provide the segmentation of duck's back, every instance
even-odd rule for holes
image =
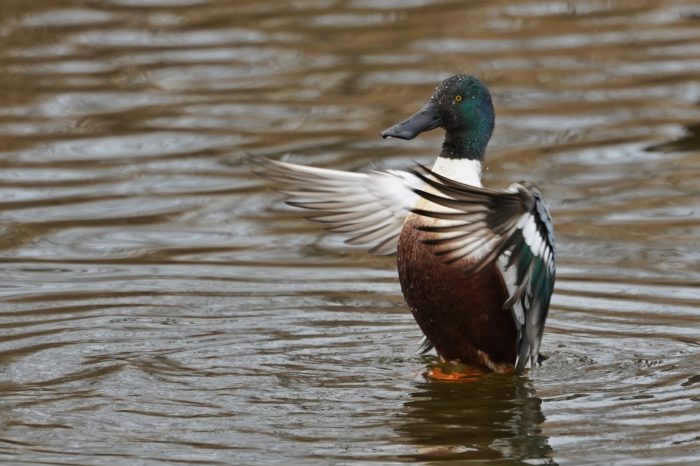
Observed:
[[[501,272],[495,262],[478,273],[466,277],[462,271],[465,263],[445,264],[442,258],[434,254],[433,247],[422,242],[431,238],[432,233],[422,232],[417,228],[434,220],[412,214],[406,220],[399,239],[397,254],[398,271],[403,294],[417,323],[442,358],[449,361],[453,360],[499,372],[509,371],[515,365],[517,353],[516,349],[517,331],[511,312],[502,307],[508,297],[508,291]]]

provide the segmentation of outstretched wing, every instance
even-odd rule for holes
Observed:
[[[273,187],[286,196],[286,203],[292,206],[317,211],[307,219],[324,224],[327,231],[351,236],[345,242],[354,245],[364,245],[374,254],[395,254],[402,225],[419,196],[413,191],[424,183],[416,176],[408,172],[393,170],[358,173],[312,167],[261,158],[252,161],[257,164],[256,174],[273,182]]]
[[[413,210],[416,214],[452,221],[442,225],[420,227],[426,231],[436,233],[438,238],[430,242],[441,246],[437,253],[444,255],[447,262],[453,262],[485,249],[489,251],[463,270],[467,274],[475,273],[497,260],[507,272],[514,272],[514,290],[504,304],[504,308],[512,310],[519,332],[517,370],[522,370],[529,358],[533,370],[539,356],[539,348],[555,280],[555,246],[552,221],[539,190],[533,185],[525,182],[512,185],[508,191],[497,191],[466,185],[437,174],[420,164],[413,170],[414,174],[435,190],[438,194],[415,188],[416,193],[425,199],[449,209],[445,211]]]

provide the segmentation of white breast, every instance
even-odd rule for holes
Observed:
[[[462,183],[478,187],[482,187],[481,180],[481,162],[477,160],[461,159],[453,159],[438,157],[431,170],[436,173]],[[414,206],[416,208],[438,211],[451,211],[451,209],[432,203],[420,197]],[[430,186],[424,186],[423,189],[428,192],[442,195]]]
[[[432,169],[436,173],[456,181],[473,186],[482,187],[481,180],[481,173],[482,169],[481,162],[477,160],[463,159],[453,159],[438,157]]]
[[[481,180],[481,162],[476,160],[458,159],[451,159],[438,157],[432,169],[436,173],[462,183],[478,187],[482,187]],[[461,221],[455,221],[431,218],[412,214],[407,219],[411,219],[411,225],[432,226],[449,226],[461,223]],[[450,212],[458,212],[454,210],[431,202],[419,196],[413,208],[433,211]],[[490,249],[489,244],[472,253],[470,257],[476,259],[484,256]],[[443,196],[445,195],[441,193],[429,186],[424,185],[423,190]],[[426,233],[424,238],[429,238],[432,234]],[[460,234],[456,231],[455,236]]]

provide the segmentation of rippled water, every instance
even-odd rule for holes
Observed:
[[[378,464],[463,462],[471,464],[696,464],[700,459],[700,213],[700,6],[695,1],[467,2],[452,0],[258,1],[153,0],[57,1],[3,1],[0,13],[0,240],[3,279],[0,283],[0,462],[15,464]],[[419,331],[402,301],[392,258],[368,256],[302,222],[250,175],[243,161],[248,153],[352,170],[407,166],[412,160],[431,161],[441,143],[437,131],[410,142],[382,141],[377,132],[418,109],[441,78],[463,71],[479,74],[494,91],[498,126],[488,158],[487,185],[501,187],[523,178],[541,185],[555,216],[559,247],[559,276],[542,351],[550,356],[535,378],[496,376],[461,384],[426,381],[421,374],[432,359],[415,355]]]

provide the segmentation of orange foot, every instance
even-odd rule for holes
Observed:
[[[424,374],[428,379],[445,381],[466,382],[473,382],[478,380],[488,372],[478,368],[457,363],[441,363],[429,368],[427,372]]]

